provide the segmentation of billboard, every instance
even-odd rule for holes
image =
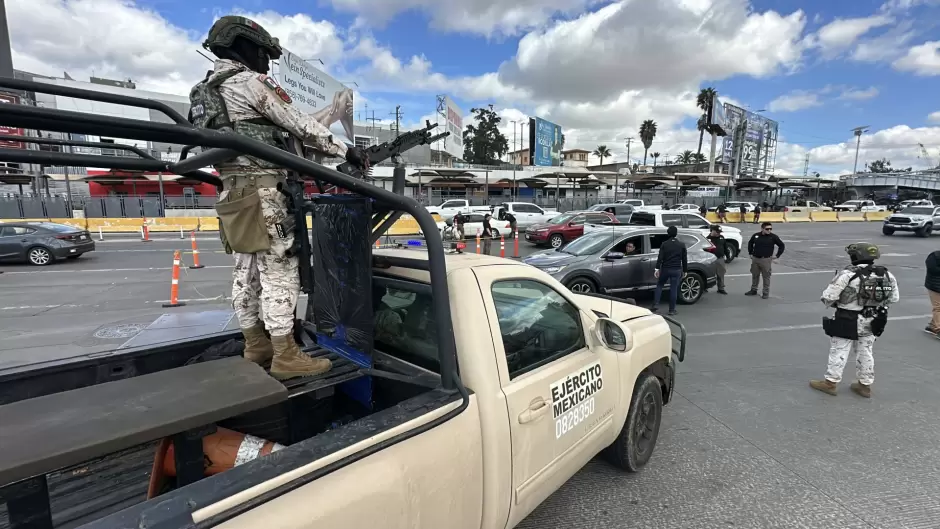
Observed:
[[[731,172],[741,178],[752,178],[765,179],[774,172],[776,148],[779,124],[775,121],[758,114],[728,103],[724,103],[725,124],[722,128],[728,133],[723,139],[720,161],[731,164]]]
[[[449,96],[439,96],[438,103],[438,124],[445,130],[436,130],[435,133],[450,132],[450,135],[441,140],[435,144],[434,148],[442,150],[458,159],[464,159],[463,128],[463,112],[454,102]]]
[[[19,97],[11,94],[0,93],[0,104],[19,104]],[[8,127],[0,125],[0,134],[5,135],[12,135],[23,136],[23,129],[19,128]],[[0,147],[21,149],[25,148],[24,143],[18,141],[0,140]]]
[[[278,83],[290,97],[294,106],[303,112],[313,115],[315,119],[328,127],[338,139],[349,144],[354,144],[354,116],[353,112],[354,94],[352,90],[303,59],[284,49],[275,76]]]
[[[724,108],[716,93],[713,97],[711,105],[706,129],[709,133],[713,133],[719,136],[726,136],[730,131],[725,129],[727,118]]]
[[[529,147],[530,157],[530,164],[536,166],[560,166],[562,159],[561,152],[564,146],[564,136],[560,126],[541,118],[536,117],[529,120],[529,133],[530,143]]]

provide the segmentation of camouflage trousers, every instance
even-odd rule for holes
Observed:
[[[866,318],[859,316],[858,321],[859,340],[852,340],[830,336],[830,349],[828,361],[828,367],[825,378],[832,382],[839,383],[842,379],[842,375],[849,356],[854,352],[856,356],[856,377],[862,384],[871,385],[874,379],[874,370],[873,347],[877,337],[872,334],[871,327],[872,318]]]
[[[287,218],[286,197],[274,188],[263,188],[259,190],[264,218],[271,244],[268,251],[249,254],[234,254],[235,264],[233,276],[232,304],[241,328],[253,327],[263,320],[265,327],[272,336],[284,336],[292,333],[300,286],[297,257],[289,257],[287,253],[294,243],[294,233],[279,233],[278,225]],[[223,191],[220,200],[227,194]]]

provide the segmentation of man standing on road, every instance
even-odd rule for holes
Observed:
[[[877,338],[883,333],[888,317],[888,306],[899,301],[899,289],[895,278],[884,266],[875,266],[873,262],[881,256],[877,246],[869,243],[854,243],[845,248],[850,257],[851,265],[838,272],[824,291],[820,299],[825,305],[837,309],[833,318],[823,318],[823,329],[830,338],[830,349],[826,374],[824,380],[811,380],[809,384],[814,389],[835,396],[849,355],[855,351],[857,381],[851,384],[852,391],[865,398],[870,398],[874,375],[873,346]]]
[[[483,240],[482,242],[483,246],[482,253],[489,255],[491,250],[492,231],[491,222],[492,216],[489,214],[485,214],[484,219],[482,225],[482,236]]]
[[[462,241],[465,236],[464,228],[466,219],[462,213],[458,211],[453,218],[452,221],[454,228],[457,241]]]
[[[926,268],[926,273],[925,284],[932,307],[932,319],[925,330],[940,339],[940,249],[929,254],[925,262]]]
[[[723,203],[716,208],[716,211],[719,218],[719,222],[723,223],[727,223],[727,206]]]
[[[747,209],[745,205],[741,204],[739,208],[740,213],[741,217],[741,223],[746,223],[746,217]]]
[[[724,278],[726,271],[727,247],[725,238],[721,234],[721,227],[718,225],[711,225],[708,239],[716,248],[715,252],[718,257],[717,262],[717,293],[726,295]]]
[[[763,286],[762,299],[768,299],[770,291],[770,280],[773,260],[778,259],[784,252],[785,246],[782,240],[774,233],[771,223],[765,221],[761,226],[761,231],[752,235],[748,242],[748,251],[752,260],[751,267],[752,283],[751,288],[745,295],[756,296],[759,282],[763,278]],[[777,248],[775,256],[773,250]]]
[[[755,204],[755,208],[753,212],[754,216],[754,220],[753,223],[758,223],[762,210],[760,205],[759,204]]]
[[[669,315],[675,315],[679,285],[688,268],[686,245],[676,238],[678,230],[675,226],[668,226],[667,231],[668,239],[661,244],[654,274],[657,280],[652,311],[657,312],[665,282],[669,281],[670,285],[669,300]]]
[[[301,351],[293,338],[294,316],[300,288],[297,256],[292,254],[294,238],[285,196],[276,188],[286,180],[286,171],[276,165],[248,156],[240,156],[216,166],[224,185],[216,206],[221,221],[223,244],[235,257],[233,280],[233,306],[245,339],[244,357],[259,364],[271,363],[271,375],[279,379],[322,374],[331,368],[329,360],[312,358]],[[336,140],[326,126],[292,106],[290,96],[268,75],[270,61],[280,58],[282,51],[277,40],[253,20],[238,16],[224,16],[213,25],[203,46],[218,57],[208,75],[191,90],[190,121],[197,127],[242,134],[277,148],[289,150],[288,137],[292,136],[329,156],[344,157],[354,165],[367,170],[369,164],[361,151]]]
[[[500,219],[509,222],[510,226],[511,234],[510,233],[511,238],[515,238],[517,235],[517,220],[515,216],[510,212],[506,210],[504,219]]]

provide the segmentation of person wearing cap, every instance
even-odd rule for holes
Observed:
[[[717,257],[717,292],[720,294],[726,294],[724,278],[726,271],[726,263],[727,247],[725,239],[721,233],[721,226],[713,224],[710,228],[710,233],[707,238],[716,248],[715,253]]]
[[[661,244],[654,273],[657,283],[654,294],[653,312],[657,312],[663,289],[666,281],[670,282],[669,301],[669,315],[675,315],[679,284],[684,276],[688,268],[687,251],[686,245],[677,239],[678,229],[674,226],[668,226],[667,232],[668,239]]]

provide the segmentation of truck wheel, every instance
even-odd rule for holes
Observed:
[[[625,423],[617,439],[608,449],[607,454],[612,463],[629,472],[637,472],[648,462],[653,453],[661,424],[663,405],[662,388],[659,380],[654,375],[644,375],[637,382]]]
[[[550,246],[553,248],[557,248],[561,247],[564,243],[564,237],[560,234],[556,234],[551,235],[549,239]]]
[[[725,257],[726,263],[730,263],[737,257],[739,253],[739,249],[736,242],[732,241],[726,241],[726,255]]]
[[[567,285],[566,285],[572,292],[580,294],[597,292],[598,290],[594,281],[586,277],[578,277],[569,281]]]
[[[894,228],[884,227],[882,231],[884,235],[889,236],[893,235],[895,232]]]
[[[927,224],[922,228],[915,230],[915,234],[920,237],[930,237],[932,230],[932,224]]]

